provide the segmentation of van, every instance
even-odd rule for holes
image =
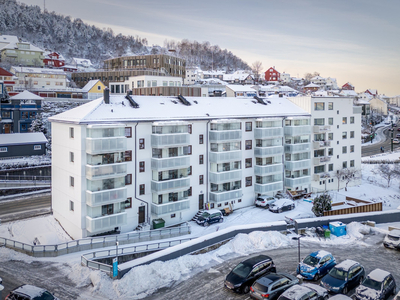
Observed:
[[[390,248],[396,249],[400,250],[400,231],[399,229],[395,229],[390,231],[389,232],[385,237],[383,243],[385,247]]]
[[[223,221],[223,216],[221,211],[216,209],[212,209],[205,211],[197,218],[196,223],[205,227],[208,226],[213,223],[222,223]]]

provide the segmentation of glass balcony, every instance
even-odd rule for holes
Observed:
[[[294,153],[310,151],[311,149],[311,147],[310,143],[300,143],[298,144],[285,144],[284,147],[285,153]]]
[[[218,142],[232,140],[241,140],[242,136],[242,131],[240,130],[230,130],[228,131],[210,131],[209,134],[209,138],[210,142]]]
[[[305,126],[285,126],[284,129],[284,134],[290,136],[306,135],[311,134],[311,126],[307,125]]]
[[[190,200],[188,199],[186,200],[179,201],[163,204],[156,204],[152,203],[151,206],[151,213],[157,216],[174,213],[185,210],[190,209]]]
[[[254,171],[255,175],[262,176],[283,172],[283,164],[279,163],[279,164],[268,165],[260,166],[258,165],[254,166]]]
[[[233,161],[237,161],[242,159],[242,151],[227,151],[225,152],[210,152],[209,154],[209,158],[210,162],[215,163],[219,163]]]
[[[275,137],[279,136],[283,136],[283,128],[255,128],[254,131],[254,135],[255,139],[263,139]]]
[[[94,166],[90,165],[86,165],[86,178],[90,180],[101,179],[112,178],[124,176],[127,174],[127,164],[125,163],[118,163],[116,164],[98,165]]]
[[[291,178],[285,178],[285,187],[294,188],[299,187],[297,186],[307,185],[311,183],[311,176],[303,176],[305,177]]]
[[[361,114],[362,112],[362,107],[360,106],[353,106],[353,114]]]
[[[284,150],[283,146],[275,146],[273,147],[255,147],[254,153],[255,155],[255,157],[267,157],[279,154],[283,154],[283,150]]]
[[[92,218],[88,216],[86,216],[86,230],[91,233],[105,232],[107,231],[114,230],[115,227],[117,227],[128,224],[127,223],[127,214],[126,212],[123,212],[115,214],[94,218]]]
[[[210,201],[215,202],[222,202],[227,201],[234,200],[238,199],[242,197],[242,191],[241,189],[237,189],[237,190],[228,191],[224,192],[211,192],[209,193]]]
[[[108,153],[110,152],[125,151],[127,147],[126,137],[110,137],[106,138],[86,138],[86,152],[93,155],[95,154]]]
[[[219,173],[211,172],[209,174],[210,182],[213,183],[218,184],[226,182],[237,181],[242,179],[242,170],[232,170],[234,171],[218,172]]]
[[[285,161],[284,166],[285,164],[285,170],[291,171],[298,170],[307,169],[311,168],[311,160],[309,159],[305,159],[307,160],[291,161]]]
[[[124,201],[127,197],[127,191],[126,187],[122,187],[124,188],[120,188],[111,190],[100,191],[94,192],[86,190],[86,203],[87,205],[92,207],[115,203]]]
[[[190,165],[190,157],[188,156],[179,156],[181,157],[161,158],[163,159],[153,158],[151,160],[151,168],[152,170],[161,171],[165,170],[174,169],[188,168]]]
[[[151,191],[154,193],[160,193],[166,191],[164,192],[171,190],[175,191],[182,190],[186,190],[190,188],[190,178],[181,178],[179,179],[170,180],[164,181],[151,181]]]
[[[320,173],[318,174],[314,174],[314,181],[317,181],[324,180],[332,177],[331,176],[329,173]]]
[[[329,147],[331,146],[331,142],[329,141],[315,141],[314,140],[313,145],[314,150],[315,150],[325,147]]]
[[[317,165],[322,164],[328,162],[332,161],[331,160],[331,157],[327,156],[323,156],[321,157],[314,157],[313,159],[314,165]]]
[[[281,181],[279,182],[275,182],[263,184],[257,184],[257,182],[254,186],[255,193],[265,194],[268,193],[275,192],[281,190],[283,190],[283,182]]]
[[[327,125],[322,125],[324,126],[313,126],[313,132],[315,133],[319,133],[329,131],[331,130],[331,126]]]
[[[154,148],[159,148],[168,146],[176,146],[189,145],[190,143],[190,134],[188,133],[178,133],[174,134],[152,134],[151,137],[151,146]]]

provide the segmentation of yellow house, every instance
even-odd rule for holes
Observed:
[[[99,80],[90,80],[82,89],[83,93],[87,95],[87,99],[92,100],[99,98],[103,96],[103,90],[104,90],[106,86]]]

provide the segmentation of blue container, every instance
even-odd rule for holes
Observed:
[[[330,222],[329,224],[329,228],[332,234],[339,237],[339,236],[343,236],[346,235],[346,224],[345,224],[341,222]]]

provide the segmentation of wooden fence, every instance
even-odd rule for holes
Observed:
[[[378,211],[382,211],[382,202],[375,203],[371,203],[367,201],[350,197],[346,197],[346,200],[355,201],[353,202],[362,203],[368,203],[368,204],[356,206],[340,209],[333,210],[324,212],[324,216],[340,215],[345,214],[361,213],[368,212]]]

